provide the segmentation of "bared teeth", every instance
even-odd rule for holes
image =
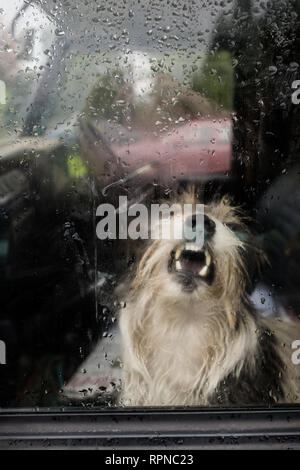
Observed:
[[[207,266],[210,266],[211,262],[211,256],[209,252],[207,251],[205,251],[205,255],[206,263]]]
[[[179,260],[179,259],[184,248],[184,246],[181,246],[177,248],[175,255],[175,260]]]
[[[200,276],[202,277],[206,277],[208,273],[209,268],[206,264],[201,270],[199,273]]]
[[[177,260],[175,263],[176,270],[181,270],[181,265],[180,261]]]
[[[203,253],[205,257],[205,264],[198,273],[198,275],[204,278],[207,277],[210,271],[210,266],[212,262],[212,258],[210,252],[206,250],[204,250],[200,248],[196,244],[190,243],[186,243],[181,245],[176,249],[174,259],[175,257],[175,269],[180,272],[183,268],[181,263],[180,258],[184,250],[186,252]]]

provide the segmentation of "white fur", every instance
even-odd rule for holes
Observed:
[[[149,405],[153,406],[174,405],[207,405],[221,381],[231,373],[237,376],[246,363],[248,368],[255,370],[258,344],[258,323],[245,308],[244,298],[247,273],[239,252],[245,248],[242,243],[226,225],[226,221],[237,221],[236,215],[228,205],[223,202],[205,209],[216,224],[216,232],[210,243],[210,247],[215,265],[215,278],[211,286],[199,281],[193,293],[184,291],[174,275],[167,270],[170,253],[178,242],[171,240],[158,240],[149,247],[140,263],[131,291],[126,300],[126,307],[121,310],[120,325],[123,338],[124,386],[120,403],[129,406]]]

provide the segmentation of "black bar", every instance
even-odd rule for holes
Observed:
[[[259,408],[226,410],[214,409],[196,409],[168,410],[156,409],[126,410],[86,410],[78,409],[26,411],[0,411],[0,449],[50,449],[76,448],[81,449],[149,449],[182,449],[296,449],[300,450],[300,408],[292,407],[279,407],[270,409]]]

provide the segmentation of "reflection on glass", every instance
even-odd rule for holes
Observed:
[[[262,348],[269,326],[262,327],[255,352],[256,365],[250,378],[233,360],[233,355],[252,356],[247,348],[253,339],[250,321],[242,350],[224,349],[217,360],[224,373],[217,372],[211,398],[204,394],[204,377],[191,367],[187,372],[198,378],[197,399],[188,382],[181,376],[183,394],[174,399],[163,379],[176,363],[189,366],[190,351],[185,347],[206,348],[206,360],[197,366],[211,371],[216,364],[209,362],[218,348],[216,337],[207,335],[199,345],[185,330],[173,349],[168,371],[146,363],[151,344],[142,358],[148,373],[163,383],[162,396],[143,401],[127,388],[125,403],[136,405],[242,405],[254,403],[299,402],[299,371],[296,340],[300,341],[299,316],[299,163],[299,107],[292,102],[293,82],[299,78],[299,8],[297,2],[222,1],[218,2],[138,2],[110,5],[102,1],[60,5],[53,1],[30,4],[0,2],[0,119],[0,286],[2,301],[0,317],[0,341],[5,347],[6,361],[0,359],[0,407],[53,406],[114,406],[120,404],[128,358],[124,358],[124,331],[120,333],[119,318],[126,318],[130,280],[148,248],[149,240],[125,238],[100,240],[96,235],[97,209],[101,204],[111,204],[117,209],[118,223],[124,231],[134,218],[130,215],[123,227],[119,217],[127,210],[119,206],[121,196],[132,207],[142,204],[149,211],[153,204],[197,201],[207,205],[208,217],[225,228],[210,235],[209,250],[178,250],[177,261],[194,280],[196,267],[198,280],[219,286],[217,244],[236,243],[243,243],[249,256],[236,262],[226,280],[235,279],[231,300],[238,298],[240,285],[244,285],[243,315],[248,315],[250,302],[259,320],[280,318],[286,327],[281,343],[287,344],[283,357],[276,339]],[[239,331],[239,312],[231,313],[224,308],[227,323],[219,340],[224,345],[233,331]],[[237,218],[211,208],[212,201],[221,201],[223,196],[230,197],[232,205],[239,207],[242,215]],[[282,361],[288,361],[294,378],[284,383]],[[146,397],[151,387],[138,378],[131,383],[134,389],[141,383],[142,396]],[[146,346],[152,333],[145,330],[140,340]],[[258,269],[254,261],[257,253],[265,260]],[[158,345],[157,351],[171,348],[166,336],[166,345]],[[240,263],[247,267],[235,278]],[[205,265],[208,251],[214,261]],[[258,389],[246,392],[256,380]],[[232,392],[236,386],[244,392],[239,395]],[[268,372],[268,361],[276,365]],[[132,364],[132,375],[140,373]],[[212,375],[208,375],[207,383],[213,383]],[[160,322],[154,339],[160,335]],[[167,281],[167,270],[161,284]],[[215,299],[221,297],[216,288]]]

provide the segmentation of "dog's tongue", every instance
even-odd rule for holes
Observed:
[[[198,275],[201,271],[205,265],[205,257],[204,253],[195,253],[187,251],[183,251],[183,252],[180,258],[181,270],[190,272],[195,275]]]

